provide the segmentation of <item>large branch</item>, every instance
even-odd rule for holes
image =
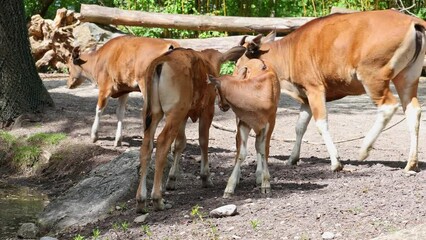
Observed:
[[[288,33],[313,19],[309,17],[268,18],[252,17],[237,17],[217,16],[195,15],[167,14],[142,12],[143,11],[124,10],[116,8],[102,7],[103,6],[82,4],[80,12],[81,14],[81,21],[97,23],[107,25],[111,24],[118,25],[152,27],[169,28],[204,31],[209,30],[219,31],[244,32],[260,32],[265,33],[275,29],[277,32]]]

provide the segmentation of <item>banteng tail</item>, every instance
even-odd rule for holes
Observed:
[[[148,69],[147,71],[145,97],[145,105],[144,107],[145,117],[144,121],[145,125],[145,131],[150,127],[152,120],[152,104],[153,100],[152,97],[154,96],[153,92],[155,88],[154,89],[154,84],[158,84],[158,80],[162,70],[163,64],[161,63],[159,64],[151,64]]]
[[[422,48],[425,43],[423,43],[423,39],[425,38],[425,28],[424,26],[419,24],[415,24],[416,36],[415,40],[416,42],[416,46],[415,53],[413,57],[412,62],[415,62],[419,56],[420,52],[421,52]]]

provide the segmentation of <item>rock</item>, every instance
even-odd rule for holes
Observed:
[[[322,235],[322,239],[333,239],[335,237],[334,233],[330,232],[324,232]]]
[[[22,224],[17,233],[17,237],[19,238],[30,239],[35,239],[39,231],[38,227],[33,223],[26,223]]]
[[[147,212],[146,214],[136,217],[134,220],[135,223],[141,223],[145,222],[149,214]]]
[[[129,198],[135,196],[138,183],[139,150],[128,150],[116,158],[105,164],[97,167],[90,172],[89,176],[78,183],[49,204],[42,213],[39,218],[39,222],[43,230],[54,231],[54,232],[67,227],[84,225],[88,223],[97,221],[106,217],[111,208],[115,209],[116,204]],[[155,161],[151,161],[150,167],[148,171],[147,182],[147,186],[152,186]],[[169,171],[173,159],[168,157],[169,163],[164,171]]]
[[[80,46],[81,50],[89,49],[95,46],[99,47],[111,39],[118,36],[124,35],[124,33],[112,27],[106,26],[97,25],[93,23],[85,22],[78,26],[73,29],[73,33],[74,41],[73,46]]]
[[[222,217],[233,216],[237,214],[237,206],[233,204],[229,204],[231,205],[226,205],[215,209],[210,212],[210,217],[218,218]]]

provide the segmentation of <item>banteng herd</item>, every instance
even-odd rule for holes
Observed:
[[[367,94],[377,107],[377,118],[364,140],[359,155],[359,161],[367,158],[374,143],[397,109],[398,102],[390,89],[390,81],[394,85],[407,120],[410,142],[409,154],[405,171],[418,171],[418,143],[421,109],[417,97],[417,90],[426,50],[426,24],[423,20],[392,10],[384,10],[343,14],[334,14],[313,20],[279,40],[275,40],[274,31],[266,36],[258,35],[247,42],[244,36],[239,45],[231,47],[225,54],[213,49],[197,51],[180,47],[176,42],[169,40],[126,36],[113,39],[99,49],[86,53],[75,49],[69,62],[68,88],[74,88],[87,79],[96,83],[100,89],[95,118],[91,133],[92,140],[97,141],[100,117],[109,97],[119,98],[117,113],[118,122],[114,146],[121,145],[124,111],[128,93],[134,91],[142,92],[144,100],[142,119],[144,132],[142,145],[140,149],[140,180],[136,196],[138,213],[147,211],[147,171],[153,150],[155,133],[160,120],[165,119],[165,124],[156,140],[155,169],[151,198],[155,210],[163,210],[165,206],[162,196],[162,178],[168,153],[171,149],[174,161],[165,185],[165,189],[175,189],[179,161],[186,144],[185,128],[188,117],[194,122],[199,120],[199,144],[201,151],[201,178],[203,187],[209,187],[213,185],[210,175],[208,156],[209,131],[214,113],[215,98],[221,110],[226,111],[231,108],[236,115],[237,125],[235,166],[222,197],[231,197],[241,176],[240,167],[247,154],[246,145],[250,130],[253,129],[256,135],[255,149],[257,158],[256,183],[260,184],[262,194],[271,192],[270,175],[267,166],[271,136],[275,123],[280,94],[287,94],[302,105],[296,125],[296,141],[287,164],[296,164],[299,159],[302,139],[312,116],[325,144],[331,160],[331,171],[340,171],[343,167],[329,131],[327,116],[326,102],[352,95]],[[219,76],[220,66],[227,61],[236,61],[235,74]]]

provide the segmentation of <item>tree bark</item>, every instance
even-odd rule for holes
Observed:
[[[270,18],[248,17],[207,16],[203,15],[186,15],[172,14],[152,13],[114,8],[104,7],[96,5],[90,5],[82,4],[80,12],[81,13],[80,20],[86,22],[92,22],[107,25],[111,24],[116,25],[138,26],[151,27],[170,28],[191,30],[204,31],[226,31],[246,33],[258,32],[263,33],[267,33],[273,30],[282,33],[286,33],[290,32],[314,18],[307,17],[290,18]]]
[[[0,0],[0,4],[3,8],[0,8],[0,122],[3,127],[12,124],[15,119],[22,114],[40,112],[47,106],[53,106],[53,101],[43,84],[36,70],[30,47],[26,25],[25,18],[23,1],[18,1]]]

